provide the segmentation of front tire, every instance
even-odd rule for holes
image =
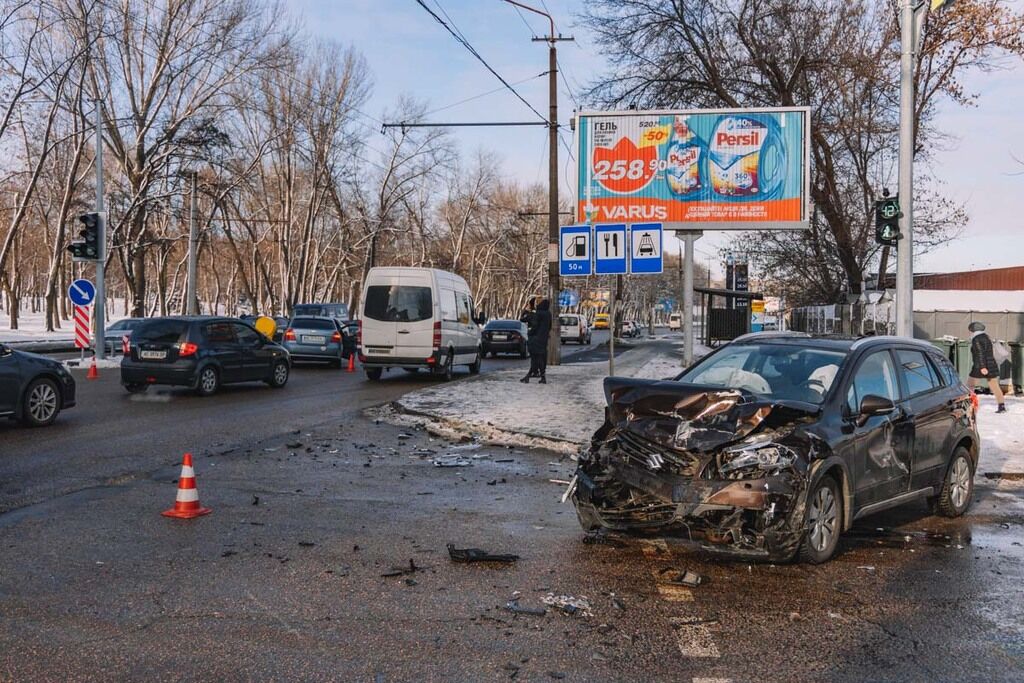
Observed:
[[[272,369],[271,375],[267,382],[272,388],[280,388],[284,387],[288,380],[290,375],[290,371],[287,361],[279,360],[274,365]]]
[[[60,411],[61,398],[56,383],[46,378],[41,378],[33,381],[27,388],[24,395],[24,402],[21,421],[26,425],[32,427],[40,427],[47,426],[53,423]]]
[[[200,396],[205,397],[210,396],[217,392],[220,385],[219,374],[214,366],[206,366],[200,372],[197,381],[196,393]]]
[[[798,561],[813,564],[819,564],[830,560],[837,548],[840,532],[843,527],[843,511],[841,495],[836,481],[830,476],[823,476],[808,494],[807,505],[805,534],[798,551]]]
[[[969,507],[973,493],[973,463],[967,450],[959,446],[954,452],[940,493],[934,507],[935,512],[946,517],[958,517],[964,514]]]

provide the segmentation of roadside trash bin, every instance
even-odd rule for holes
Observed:
[[[965,340],[961,339],[956,342],[954,365],[956,368],[959,376],[967,386],[972,386],[969,376],[973,363],[970,348],[970,340]]]
[[[937,339],[931,339],[930,343],[939,349],[944,357],[950,360],[956,368],[955,356],[953,352],[956,343],[956,339],[946,338],[939,338]]]
[[[1024,388],[1024,343],[1017,341],[1008,342],[1010,349],[1010,376],[1015,394],[1020,394]]]

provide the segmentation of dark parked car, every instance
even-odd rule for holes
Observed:
[[[76,399],[76,384],[72,376],[60,362],[39,355],[15,350],[0,343],[0,417],[10,417],[30,426],[45,426],[53,423],[60,411],[74,406]]]
[[[349,357],[354,346],[354,337],[349,345],[345,344],[347,333],[341,324],[332,317],[295,317],[287,325],[283,334],[283,345],[295,361],[304,360],[327,361],[335,367],[341,367],[344,360]]]
[[[482,332],[481,348],[483,354],[490,354],[493,358],[499,353],[517,354],[522,358],[528,357],[527,344],[527,328],[526,324],[517,320],[503,320],[499,319],[487,322]]]
[[[867,337],[860,339],[815,338],[801,333],[748,334],[717,350],[669,381],[606,378],[607,418],[579,463],[571,494],[584,529],[681,536],[707,549],[775,560],[827,561],[835,552],[840,533],[860,517],[923,498],[937,514],[961,516],[969,506],[980,448],[975,420],[976,400],[947,359],[931,345],[907,338]]]
[[[291,362],[287,351],[258,332],[250,325],[237,319],[199,316],[151,318],[137,326],[132,335],[130,353],[121,360],[121,382],[129,392],[143,391],[151,384],[173,385],[191,387],[201,395],[213,395],[222,384],[251,381],[262,381],[276,388],[283,387],[289,378]]]

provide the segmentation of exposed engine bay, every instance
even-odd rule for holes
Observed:
[[[820,407],[800,401],[766,401],[745,390],[703,387],[676,382],[609,378],[604,381],[607,403],[605,424],[594,434],[590,447],[580,458],[571,495],[584,530],[605,530],[640,535],[676,536],[709,549],[768,559],[788,559],[796,552],[804,532],[804,512],[809,467],[823,449],[820,439],[803,428],[813,422]]]

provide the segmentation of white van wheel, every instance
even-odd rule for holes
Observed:
[[[478,350],[477,354],[473,363],[468,366],[470,375],[476,375],[480,373],[482,361],[482,353]]]
[[[447,382],[453,380],[453,372],[454,356],[453,352],[449,351],[439,373],[443,381]]]

